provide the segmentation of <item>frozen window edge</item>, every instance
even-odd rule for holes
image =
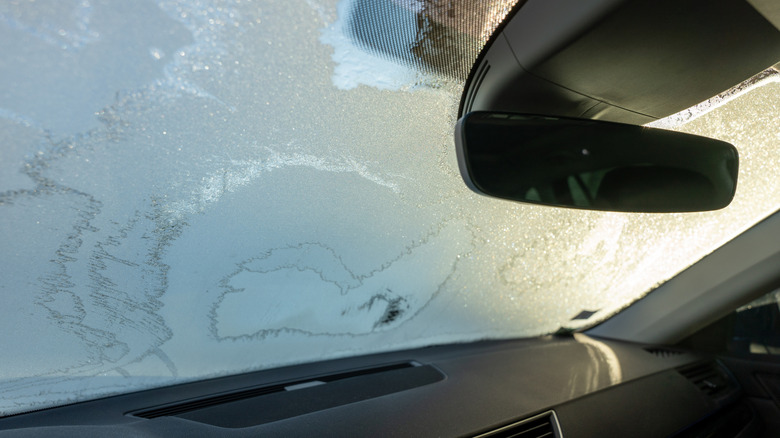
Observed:
[[[729,102],[757,88],[770,83],[780,82],[780,64],[776,64],[727,90],[717,95],[698,104],[666,117],[644,125],[644,126],[663,129],[674,129],[692,121]]]

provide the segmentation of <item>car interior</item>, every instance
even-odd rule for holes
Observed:
[[[565,330],[538,338],[484,341],[444,345],[301,364],[163,387],[0,417],[0,437],[205,436],[537,437],[578,438],[609,436],[634,437],[780,437],[780,241],[780,212],[769,216],[601,324],[583,329]],[[471,69],[460,103],[459,117],[477,111],[494,111],[599,120],[642,125],[684,110],[780,63],[780,3],[772,0],[679,1],[575,0],[520,0],[492,36]]]

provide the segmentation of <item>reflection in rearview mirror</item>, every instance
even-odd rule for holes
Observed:
[[[460,170],[466,184],[477,193],[499,198],[529,203],[597,210],[633,212],[684,212],[714,210],[727,206],[733,198],[736,188],[738,157],[736,149],[726,142],[688,134],[624,124],[581,119],[503,113],[473,112],[459,120],[455,136]]]

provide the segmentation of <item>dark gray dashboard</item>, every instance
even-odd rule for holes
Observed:
[[[139,392],[30,413],[0,419],[0,436],[197,436],[479,436],[531,418],[552,418],[561,435],[567,438],[602,436],[701,436],[721,418],[740,417],[739,431],[758,425],[749,408],[740,403],[740,387],[718,361],[690,352],[601,340],[579,335],[441,346],[281,368]],[[513,436],[511,431],[501,430],[496,436]]]

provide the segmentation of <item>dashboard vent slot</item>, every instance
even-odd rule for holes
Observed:
[[[480,435],[474,438],[482,438],[486,437],[497,438],[560,438],[562,437],[557,419],[554,412],[550,411],[525,420],[520,421]]]
[[[684,354],[684,351],[675,350],[667,348],[659,347],[645,347],[644,350],[658,357],[667,358]]]
[[[372,375],[389,371],[417,366],[413,363],[403,363],[339,373],[279,384],[247,388],[239,390],[171,404],[134,412],[130,415],[150,419],[166,416],[173,416],[209,407],[275,393],[285,392],[295,388],[308,387],[314,382],[325,383],[348,379],[355,377]]]
[[[711,398],[715,398],[734,389],[735,386],[726,371],[715,362],[704,362],[684,367],[678,369],[678,372],[695,384],[698,389]]]
[[[397,364],[317,376],[270,385],[245,388],[137,411],[128,414],[138,417],[150,419],[167,416],[172,416],[215,426],[229,428],[244,428],[281,420],[375,398],[439,382],[446,377],[432,365],[424,365],[414,362],[406,362]]]

